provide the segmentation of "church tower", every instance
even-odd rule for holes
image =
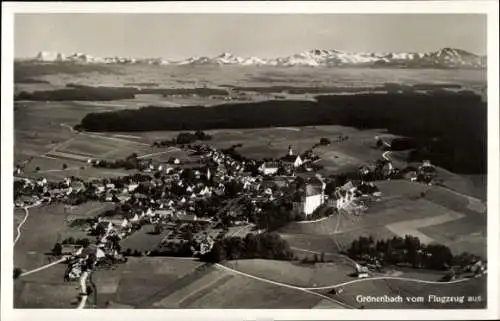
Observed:
[[[288,154],[289,156],[293,156],[293,150],[291,145],[289,145],[288,150]]]

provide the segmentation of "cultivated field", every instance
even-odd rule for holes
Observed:
[[[289,242],[292,247],[319,252],[336,252],[350,246],[351,242],[361,236],[371,235],[375,239],[386,239],[395,236],[403,237],[407,234],[418,236],[423,243],[430,243],[435,242],[447,245],[456,253],[467,251],[480,255],[486,255],[486,215],[483,211],[482,203],[439,187],[429,187],[425,185],[401,181],[388,181],[377,183],[383,195],[381,201],[372,203],[368,206],[368,210],[360,216],[342,214],[332,216],[322,221],[303,224],[292,223],[281,230],[282,236]],[[429,191],[422,197],[421,192]]]
[[[334,262],[328,263],[304,264],[296,262],[254,259],[232,261],[226,263],[227,266],[236,270],[266,279],[291,285],[303,287],[315,287],[326,286],[347,281],[353,279],[347,275],[354,271],[352,263],[344,259],[338,258]]]

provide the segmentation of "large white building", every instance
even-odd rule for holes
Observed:
[[[320,177],[314,177],[306,183],[304,194],[299,201],[294,204],[295,210],[304,215],[306,218],[310,215],[325,202],[325,197],[324,192],[326,185]]]

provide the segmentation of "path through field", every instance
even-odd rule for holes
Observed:
[[[22,221],[21,221],[17,227],[17,234],[15,239],[14,240],[14,247],[16,244],[21,236],[21,229],[27,220],[29,216],[29,208],[35,207],[40,205],[42,203],[38,202],[34,204],[29,206],[26,206],[23,208],[25,212],[25,216]]]

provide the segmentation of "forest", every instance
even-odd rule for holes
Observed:
[[[146,107],[136,110],[124,110],[113,112],[87,114],[75,129],[91,131],[120,131],[124,132],[164,130],[202,130],[228,128],[253,128],[291,126],[338,125],[354,127],[361,130],[370,129],[386,129],[390,133],[412,139],[410,161],[429,159],[435,164],[456,173],[471,174],[485,174],[487,169],[487,104],[481,100],[480,96],[467,91],[453,92],[436,91],[432,94],[416,93],[337,95],[328,95],[318,96],[316,101],[306,101],[288,100],[218,105],[210,108],[196,106],[176,108]]]

